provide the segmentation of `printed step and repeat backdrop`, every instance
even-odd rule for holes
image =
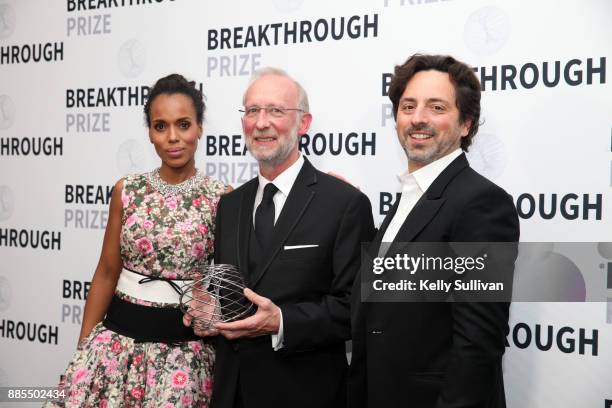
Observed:
[[[75,348],[86,295],[98,260],[112,186],[123,175],[147,171],[159,165],[148,139],[141,110],[151,84],[160,77],[176,71],[198,82],[207,98],[205,129],[196,157],[199,169],[235,187],[257,175],[257,166],[245,149],[238,110],[251,72],[263,66],[282,67],[301,82],[309,94],[314,120],[311,131],[301,139],[301,151],[322,170],[336,172],[355,184],[370,197],[378,224],[394,202],[399,185],[396,177],[407,165],[397,141],[387,89],[393,67],[415,52],[451,54],[473,66],[482,83],[484,123],[468,155],[472,166],[513,194],[520,216],[522,242],[592,242],[592,256],[576,261],[555,253],[555,244],[542,244],[544,251],[587,290],[606,291],[608,303],[514,303],[504,363],[508,407],[612,407],[612,243],[612,113],[612,3],[608,0],[563,1],[461,0],[351,0],[334,1],[278,0],[212,2],[199,0],[0,0],[0,386],[48,386],[55,385]]]

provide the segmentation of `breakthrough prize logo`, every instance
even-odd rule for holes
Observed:
[[[13,32],[15,28],[16,23],[16,19],[14,11],[12,7],[8,4],[0,4],[0,39],[5,39],[9,37]]]
[[[481,174],[490,179],[494,180],[498,178],[503,174],[507,161],[507,156],[504,143],[500,138],[492,134],[483,133],[479,133],[473,140],[473,143],[470,147],[467,155],[470,165]]]
[[[14,122],[15,114],[15,107],[11,98],[7,95],[0,95],[0,129],[7,129],[11,127]]]
[[[142,73],[146,65],[146,50],[143,44],[136,39],[132,39],[127,41],[120,47],[117,58],[119,68],[125,77],[130,78],[134,78]]]
[[[9,307],[11,302],[12,296],[12,292],[11,288],[10,283],[6,277],[0,275],[0,311],[6,311]]]
[[[282,12],[287,13],[292,12],[300,8],[304,0],[273,0],[274,5],[276,9]]]
[[[487,6],[473,12],[468,19],[465,25],[464,32],[464,40],[469,49],[477,55],[491,55],[497,52],[504,46],[510,35],[511,29],[510,21],[506,13],[501,9],[495,6]]]
[[[132,174],[144,172],[147,168],[147,163],[145,149],[144,145],[140,142],[134,139],[128,139],[121,144],[118,149],[116,159],[117,166],[121,174]]]
[[[13,212],[14,206],[14,196],[12,190],[7,186],[0,186],[0,221],[4,221],[10,218]]]

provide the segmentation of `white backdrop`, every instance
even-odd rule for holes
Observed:
[[[398,187],[396,176],[406,165],[397,141],[385,85],[388,72],[415,52],[451,54],[473,66],[483,83],[483,124],[468,157],[474,167],[510,192],[520,206],[522,241],[593,241],[593,257],[580,263],[568,261],[588,286],[606,290],[610,303],[514,303],[505,361],[506,391],[509,407],[612,407],[612,253],[611,242],[610,191],[612,184],[611,77],[612,3],[608,0],[563,1],[457,0],[353,0],[331,1],[277,0],[216,2],[191,0],[0,0],[0,386],[39,386],[55,384],[74,350],[84,303],[82,289],[90,280],[99,256],[107,208],[106,191],[124,174],[146,171],[159,165],[142,122],[142,91],[161,76],[177,71],[202,84],[207,101],[205,132],[197,154],[198,167],[236,187],[257,174],[253,159],[243,153],[239,112],[243,92],[253,69],[265,66],[282,67],[301,82],[309,93],[314,122],[303,149],[321,170],[337,172],[359,186],[371,199],[378,224]],[[74,95],[91,93],[78,107]]]

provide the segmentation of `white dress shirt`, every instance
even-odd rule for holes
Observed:
[[[272,182],[278,189],[273,198],[275,210],[274,223],[276,223],[293,185],[304,163],[304,157],[300,154],[298,159],[293,164],[280,174],[272,181],[267,179],[259,172],[258,177],[259,183],[255,198],[253,213],[253,224],[255,221],[255,216],[256,210],[263,198],[263,191],[266,185]],[[280,315],[280,322],[279,333],[271,335],[272,341],[272,346],[275,351],[283,348],[283,324],[282,311],[279,307]]]
[[[293,185],[304,163],[304,157],[300,154],[299,158],[293,164],[280,174],[272,181],[268,180],[259,172],[258,175],[258,179],[259,183],[255,198],[253,212],[253,224],[254,226],[256,210],[263,198],[263,190],[268,183],[273,183],[278,189],[273,198],[275,209],[274,223],[276,223]]]
[[[397,210],[384,233],[382,243],[388,243],[393,242],[396,236],[407,217],[423,194],[448,165],[462,153],[462,149],[458,148],[447,155],[442,157],[411,173],[407,170],[397,177],[401,181],[402,192]],[[383,245],[380,250],[385,252],[378,255],[383,257],[388,247]]]

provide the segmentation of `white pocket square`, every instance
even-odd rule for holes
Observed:
[[[284,250],[289,250],[306,248],[310,248],[319,247],[319,245],[317,244],[307,244],[303,245],[296,245],[284,246]]]

